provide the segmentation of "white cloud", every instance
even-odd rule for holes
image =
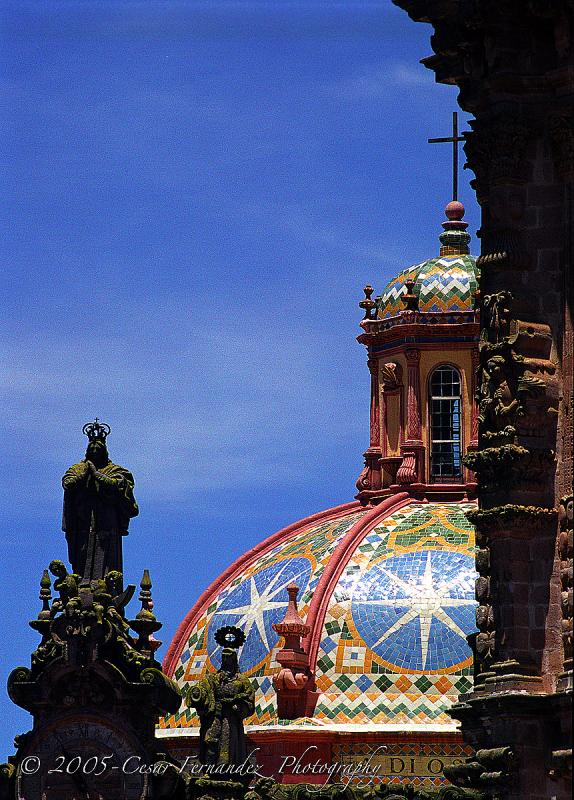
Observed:
[[[84,448],[81,425],[96,415],[112,424],[110,455],[131,468],[148,499],[180,499],[191,491],[246,487],[276,482],[296,484],[301,481],[301,458],[315,457],[317,430],[324,429],[325,453],[331,436],[337,433],[332,407],[316,401],[332,377],[317,368],[326,345],[320,332],[295,329],[291,321],[264,314],[204,314],[201,319],[172,315],[169,329],[164,330],[165,317],[154,318],[154,308],[140,304],[130,310],[125,335],[101,332],[25,338],[4,347],[0,357],[8,368],[0,379],[0,408],[8,435],[19,442],[5,488],[13,505],[24,501],[30,490],[18,476],[24,463],[37,500],[51,498],[58,490],[59,477],[71,458],[80,458]],[[355,392],[351,383],[337,387],[336,406],[344,405]],[[145,324],[145,339],[138,334]]]
[[[432,73],[421,65],[414,65],[404,62],[390,62],[373,68],[359,74],[331,84],[324,89],[325,93],[342,102],[370,101],[388,99],[389,95],[399,90],[425,88],[433,83]]]

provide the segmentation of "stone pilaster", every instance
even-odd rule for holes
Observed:
[[[371,381],[370,406],[370,436],[369,447],[364,454],[364,467],[356,483],[359,493],[358,498],[365,499],[381,489],[382,484],[380,460],[383,454],[381,439],[381,418],[379,372],[379,360],[370,356],[367,363],[369,369]]]
[[[424,448],[422,440],[421,404],[420,381],[420,350],[412,348],[405,351],[407,367],[405,438],[400,449],[403,459],[397,473],[397,480],[399,484],[407,485],[420,484],[424,479]]]

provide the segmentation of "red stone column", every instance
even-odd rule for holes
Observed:
[[[403,461],[397,473],[398,484],[406,485],[419,484],[423,481],[424,469],[424,449],[422,439],[420,378],[420,351],[414,348],[406,350],[407,370],[406,427],[406,437],[401,449]]]
[[[359,494],[356,496],[364,502],[381,489],[382,483],[380,459],[382,455],[381,442],[381,419],[379,379],[379,360],[370,356],[367,363],[369,368],[371,379],[370,422],[370,430],[369,447],[364,454],[364,467],[356,483]]]
[[[370,443],[369,448],[381,448],[381,418],[380,413],[378,365],[378,360],[371,357],[367,361],[371,379],[370,421]]]
[[[405,445],[422,445],[422,440],[420,382],[420,351],[416,349],[410,349],[405,352],[407,363],[407,428]]]
[[[479,431],[478,418],[479,408],[476,400],[477,384],[477,373],[479,362],[479,354],[478,349],[472,350],[471,357],[471,375],[469,376],[471,391],[470,412],[471,416],[470,425],[470,440],[466,449],[466,453],[475,452],[478,448],[478,437]],[[464,469],[464,476],[468,492],[473,496],[476,491],[477,481],[475,474],[465,466]]]

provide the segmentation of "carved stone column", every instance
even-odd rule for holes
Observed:
[[[393,0],[414,19],[432,24],[432,55],[422,62],[436,73],[437,81],[458,86],[460,107],[474,115],[464,149],[481,209],[481,322],[482,328],[478,383],[478,450],[467,457],[465,465],[478,476],[480,510],[472,515],[479,541],[477,596],[479,600],[476,691],[463,697],[451,713],[462,721],[463,735],[478,749],[476,761],[462,769],[454,782],[504,798],[569,798],[567,779],[571,772],[570,709],[566,691],[571,664],[571,548],[568,544],[567,499],[571,491],[572,392],[571,239],[574,162],[573,93],[574,50],[571,0],[469,0]]]
[[[381,438],[381,419],[379,373],[379,360],[370,356],[367,363],[370,372],[371,384],[370,415],[370,432],[369,447],[364,454],[364,467],[357,481],[356,485],[359,492],[358,499],[366,500],[378,492],[382,487],[380,459],[382,455]]]
[[[412,348],[405,351],[407,366],[406,415],[406,437],[402,445],[401,450],[403,457],[403,461],[397,473],[398,484],[419,484],[423,481],[424,469],[424,449],[422,437],[420,378],[420,350]]]
[[[397,485],[397,472],[403,460],[403,456],[398,454],[397,446],[401,441],[401,404],[402,380],[402,368],[397,362],[386,362],[381,364],[380,369],[381,399],[381,419],[383,423],[382,454],[380,461],[382,472],[382,480],[384,489]]]
[[[573,686],[573,555],[573,496],[571,494],[561,499],[559,514],[560,529],[559,546],[562,611],[562,634],[564,653],[564,671],[559,677],[558,688],[564,690],[571,690]]]
[[[367,362],[370,374],[371,381],[370,394],[370,447],[381,448],[380,404],[379,395],[379,363],[377,359],[370,357]]]

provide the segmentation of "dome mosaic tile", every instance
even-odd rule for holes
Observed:
[[[255,716],[248,721],[254,725],[276,720],[276,697],[270,676],[279,669],[274,660],[280,640],[272,625],[283,620],[288,600],[286,587],[294,580],[299,587],[299,611],[306,618],[314,591],[326,565],[338,543],[364,514],[366,510],[360,509],[305,528],[300,532],[296,532],[285,541],[260,554],[215,595],[193,626],[173,676],[180,687],[203,676],[206,671],[219,669],[221,648],[214,640],[215,631],[223,625],[232,624],[243,628],[247,639],[240,653],[240,669],[248,674],[257,686]],[[187,710],[160,723],[160,727],[184,727],[198,724],[194,713]]]
[[[453,256],[446,256],[430,259],[407,268],[389,282],[378,301],[378,318],[387,318],[395,316],[404,309],[402,297],[407,292],[406,280],[414,280],[413,293],[418,296],[418,310],[423,313],[451,313],[455,311],[471,311],[474,307],[474,295],[478,286],[475,258],[470,255],[461,254]]]
[[[332,594],[323,627],[324,631],[318,655],[317,684],[322,693],[315,716],[338,721],[351,718],[355,722],[370,722],[426,720],[447,721],[445,711],[471,683],[472,659],[466,636],[475,630],[475,602],[474,530],[464,514],[473,504],[409,504],[379,523],[360,543],[342,573]]]
[[[318,647],[315,672],[320,696],[313,718],[324,723],[447,721],[445,711],[471,683],[471,653],[465,637],[474,630],[474,532],[464,513],[473,505],[407,502],[368,523],[374,511],[355,506],[331,515],[327,520],[295,527],[289,535],[268,547],[264,544],[223,581],[215,584],[206,602],[191,614],[172,674],[181,688],[220,666],[220,649],[213,636],[221,625],[238,625],[247,636],[240,657],[240,667],[256,684],[256,711],[247,724],[277,724],[276,697],[271,678],[279,668],[275,658],[281,642],[271,625],[282,620],[287,606],[287,586],[294,581],[299,585],[299,612],[306,619],[318,587],[315,603],[325,591],[326,602],[312,634]],[[193,711],[185,710],[161,720],[160,728],[195,727],[198,723]],[[328,593],[321,578],[328,564],[335,577]]]

